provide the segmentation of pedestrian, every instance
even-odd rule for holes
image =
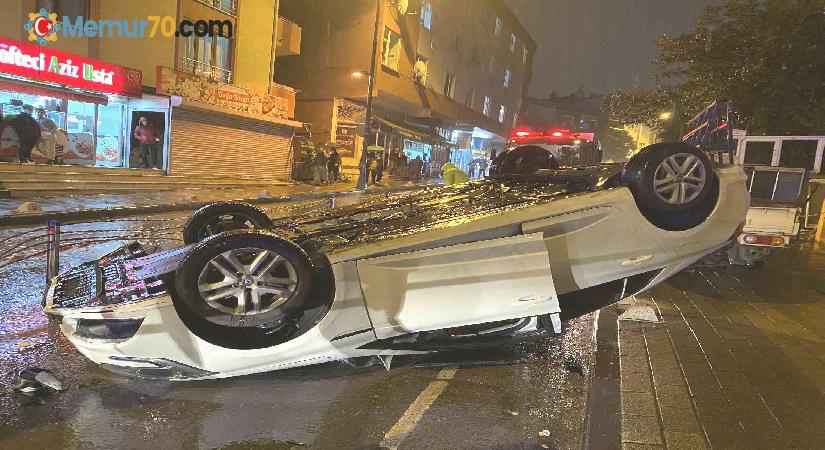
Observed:
[[[133,134],[138,141],[139,145],[138,150],[138,159],[143,168],[159,168],[158,163],[158,157],[156,149],[156,145],[159,141],[158,134],[154,126],[146,116],[141,116]]]
[[[413,184],[417,184],[420,180],[423,166],[423,162],[420,155],[419,155],[414,159],[409,162],[409,171],[410,179]]]
[[[36,112],[37,116],[37,122],[39,123],[41,130],[41,139],[38,146],[40,150],[46,158],[48,164],[54,164],[56,158],[55,154],[56,142],[56,135],[58,128],[56,123],[52,119],[47,116],[44,108],[37,108]]]
[[[465,183],[469,181],[470,177],[458,167],[448,161],[442,167],[442,176],[444,180],[445,185],[451,185]]]
[[[337,151],[337,147],[333,147],[331,151],[327,165],[329,182],[332,183],[337,183],[339,180],[341,161],[340,155]]]
[[[31,158],[32,149],[36,146],[41,137],[41,129],[39,123],[33,118],[33,107],[30,105],[24,105],[21,113],[6,119],[5,124],[9,125],[14,130],[18,137],[19,143],[19,163],[26,164],[32,163]]]
[[[380,183],[382,179],[383,175],[384,167],[384,155],[383,153],[379,153],[376,158],[377,167],[376,168],[376,174],[375,178],[376,180],[376,184]]]
[[[327,176],[328,174],[328,166],[327,166],[329,159],[326,153],[326,149],[322,147],[316,153],[313,163],[313,180],[315,185],[325,184],[328,180]]]
[[[374,155],[370,154],[367,161],[367,176],[368,184],[372,185],[376,184],[376,181],[378,165],[377,159]]]

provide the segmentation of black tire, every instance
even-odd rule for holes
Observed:
[[[199,209],[188,219],[183,228],[183,239],[185,244],[190,244],[198,242],[210,236],[237,229],[264,229],[271,228],[272,223],[268,216],[258,207],[242,202],[220,202],[207,205]]]
[[[268,231],[260,230],[236,230],[219,234],[208,238],[197,245],[188,253],[175,274],[175,288],[179,301],[185,309],[200,318],[216,325],[238,329],[261,328],[272,329],[277,328],[289,317],[300,312],[310,293],[314,269],[309,256],[298,246]],[[292,291],[279,306],[259,313],[231,313],[212,306],[204,299],[199,288],[200,278],[212,260],[231,250],[236,262],[243,262],[236,252],[242,256],[245,251],[252,255],[252,251],[244,249],[266,250],[283,258],[293,270],[289,273],[297,278]],[[241,296],[246,297],[254,287],[237,283],[226,287],[246,292]],[[282,263],[269,269],[269,276],[276,271],[285,270],[286,265]],[[232,310],[232,306],[217,305],[213,300],[213,305]],[[263,296],[258,299],[259,305],[267,303]],[[231,300],[232,294],[227,294],[226,299]],[[278,276],[285,276],[278,272]]]
[[[622,176],[624,182],[628,184],[639,208],[646,214],[655,214],[691,211],[698,208],[712,191],[715,177],[711,161],[704,152],[693,146],[683,143],[659,143],[644,148],[626,164]],[[664,187],[673,186],[676,190],[670,199],[662,198],[666,195],[657,193],[654,184],[666,166],[665,161],[677,161],[682,160],[687,167],[689,157],[696,158],[689,160],[695,162],[695,168],[687,175],[695,175],[701,171],[703,180],[701,186],[696,186],[692,180],[689,184],[686,180],[695,178],[679,173],[673,175],[673,181],[665,183]],[[680,192],[686,192],[684,185],[689,185],[692,191],[687,194],[684,199],[679,198]]]

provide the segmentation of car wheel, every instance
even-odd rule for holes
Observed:
[[[628,185],[640,209],[648,213],[682,212],[694,209],[701,205],[712,189],[715,176],[710,159],[698,148],[682,143],[662,143],[649,146],[643,149],[628,162],[623,173],[623,179]]]
[[[175,288],[180,301],[186,309],[200,318],[217,325],[233,328],[277,328],[287,318],[300,311],[309,294],[313,272],[313,267],[309,257],[300,247],[267,231],[237,230],[219,234],[208,238],[193,248],[184,259],[175,275]]]
[[[266,214],[259,208],[249,204],[240,202],[220,202],[207,205],[194,212],[183,227],[183,238],[185,244],[191,244],[202,240],[210,236],[227,231],[239,229],[265,229],[271,227],[272,223]]]

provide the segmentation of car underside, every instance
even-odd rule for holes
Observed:
[[[714,166],[693,147],[676,144],[643,152],[628,164],[566,169],[551,166],[495,173],[492,178],[456,186],[432,188],[388,198],[377,198],[352,207],[310,209],[294,216],[272,219],[250,205],[231,203],[211,205],[194,214],[184,230],[185,246],[149,255],[136,243],[55,277],[46,291],[46,313],[61,316],[61,330],[84,355],[109,369],[134,375],[178,379],[220,378],[365,356],[383,356],[507,345],[560,333],[563,320],[588,313],[653,286],[728,242],[742,222],[749,205],[744,173],[738,166]]]

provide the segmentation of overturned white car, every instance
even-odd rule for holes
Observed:
[[[46,313],[61,316],[63,332],[85,356],[111,370],[140,376],[185,379],[221,378],[363,356],[385,356],[510,344],[560,331],[562,320],[601,308],[656,284],[729,241],[745,218],[749,200],[741,167],[715,166],[700,150],[685,144],[658,144],[646,148],[625,165],[607,165],[561,170],[552,154],[534,145],[519,146],[496,159],[490,179],[458,186],[431,189],[343,208],[310,212],[274,221],[252,206],[239,203],[220,203],[205,207],[191,217],[184,230],[185,247],[148,255],[136,243],[55,277],[46,290]]]

